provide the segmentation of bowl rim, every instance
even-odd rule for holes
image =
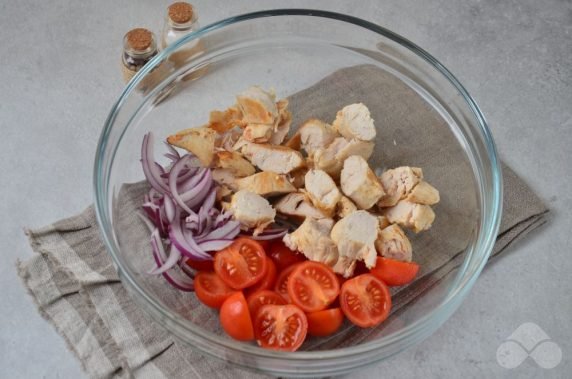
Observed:
[[[472,287],[487,261],[495,243],[502,212],[502,174],[495,144],[485,118],[477,104],[464,87],[448,69],[429,53],[414,43],[396,33],[374,23],[356,17],[335,12],[312,9],[290,8],[258,11],[230,17],[207,25],[183,37],[160,52],[132,78],[112,107],[106,120],[98,142],[94,165],[93,182],[96,217],[107,249],[115,264],[122,282],[128,284],[130,290],[134,290],[144,302],[153,308],[152,316],[159,313],[180,328],[184,329],[222,348],[248,354],[254,357],[295,361],[325,360],[333,358],[347,357],[377,350],[397,343],[405,339],[410,339],[414,343],[413,337],[421,334],[430,335],[456,310]],[[122,267],[112,233],[105,227],[109,220],[105,204],[101,195],[104,191],[102,187],[104,171],[102,163],[109,136],[117,114],[125,100],[135,89],[145,75],[151,71],[168,56],[181,46],[210,32],[229,25],[265,17],[280,17],[283,16],[307,16],[331,19],[359,26],[381,35],[405,47],[431,65],[447,79],[460,93],[475,117],[478,129],[482,135],[486,151],[491,163],[490,169],[492,190],[490,203],[492,211],[488,220],[483,216],[481,252],[480,259],[470,272],[454,285],[443,300],[427,314],[400,330],[380,339],[334,350],[286,352],[278,352],[239,342],[203,330],[199,327],[190,327],[185,319],[168,311],[141,288],[127,270]],[[430,334],[422,332],[430,329]]]

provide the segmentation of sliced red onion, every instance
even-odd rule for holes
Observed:
[[[159,266],[149,271],[149,274],[156,275],[161,274],[169,270],[174,266],[175,266],[182,256],[180,251],[176,247],[174,244],[172,244],[170,250],[169,256],[165,261],[162,266]]]
[[[278,229],[267,229],[265,230],[261,233],[255,236],[253,235],[248,235],[248,237],[253,239],[256,240],[270,240],[277,239],[282,237],[288,233],[288,229],[282,228]]]
[[[175,205],[172,200],[169,196],[165,196],[164,201],[164,209],[167,220],[169,224],[173,222],[175,215]]]
[[[193,279],[195,278],[195,271],[186,264],[186,259],[182,259],[179,263],[179,266],[182,272],[190,278]]]
[[[207,240],[228,239],[236,237],[240,231],[240,223],[236,221],[229,221],[224,225],[216,229],[214,229],[209,233],[205,235],[202,239]]]
[[[206,241],[199,244],[199,247],[206,251],[218,251],[223,249],[229,246],[233,241],[233,239],[226,239],[224,240],[218,240]]]
[[[191,279],[184,276],[179,272],[174,269],[179,266],[174,265],[176,266],[167,272],[162,273],[163,277],[174,287],[182,291],[189,292],[194,291],[194,281]],[[151,243],[153,251],[153,256],[158,267],[164,266],[166,260],[166,256],[164,251],[160,237],[156,229],[152,234]]]
[[[189,206],[187,206],[178,191],[177,184],[177,179],[182,170],[185,169],[187,163],[190,159],[190,155],[186,155],[174,164],[169,174],[169,187],[171,195],[176,203],[182,208],[190,214],[191,210]],[[200,192],[200,189],[197,189],[196,192]]]
[[[143,171],[147,180],[152,187],[157,191],[161,193],[165,193],[169,191],[169,188],[161,177],[161,173],[158,169],[154,161],[153,152],[153,136],[151,131],[144,136],[142,147],[142,163]]]

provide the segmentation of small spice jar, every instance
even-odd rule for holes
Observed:
[[[158,53],[156,39],[153,33],[144,28],[135,28],[126,33],[123,40],[122,69],[123,78],[126,83],[130,81],[136,73]],[[141,85],[142,88],[148,88],[154,84],[158,72],[157,68],[146,77]]]
[[[199,27],[198,16],[194,7],[190,4],[186,2],[176,2],[169,6],[161,38],[161,48],[163,49],[180,38],[198,29]],[[187,46],[183,47],[169,57],[169,60],[178,68],[184,65],[187,60],[194,55],[204,50],[200,40],[196,40],[189,43]]]

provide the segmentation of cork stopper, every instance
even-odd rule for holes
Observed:
[[[135,51],[144,51],[148,49],[152,46],[153,42],[153,34],[148,30],[144,28],[137,28],[129,31],[125,36],[125,43],[128,48]]]
[[[193,6],[186,2],[176,2],[168,7],[168,16],[171,21],[178,24],[184,24],[190,22],[193,18],[194,13]]]

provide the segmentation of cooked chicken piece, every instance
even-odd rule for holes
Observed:
[[[367,161],[373,152],[374,146],[373,142],[366,142],[353,139],[354,140],[348,140],[342,137],[334,138],[334,141],[324,149],[317,149],[313,156],[314,167],[325,171],[335,179],[339,178],[340,172],[343,166],[343,162],[349,157],[354,155],[358,155],[362,157]]]
[[[418,204],[409,202],[405,200],[400,200],[395,206],[384,209],[384,215],[386,216],[390,223],[395,223],[401,226],[412,229],[416,233],[430,228],[435,218],[435,214],[429,205]]]
[[[292,184],[295,187],[299,189],[299,188],[303,188],[305,185],[305,176],[308,170],[305,166],[301,168],[297,169],[289,173],[290,180]]]
[[[270,124],[255,124],[251,123],[246,126],[244,130],[243,137],[246,141],[257,143],[265,143],[271,140],[272,136],[273,136],[274,126]]]
[[[217,201],[222,202],[225,200],[229,200],[229,196],[232,195],[233,191],[228,187],[225,185],[220,185],[216,186],[216,199]]]
[[[334,265],[338,258],[338,252],[335,244],[330,237],[330,232],[334,222],[331,218],[318,219],[307,217],[301,226],[292,233],[285,235],[283,239],[286,246],[292,250],[297,250],[303,253],[309,260],[321,262],[330,266]]]
[[[294,150],[299,151],[301,148],[301,139],[300,134],[296,132],[291,138],[284,143],[284,146]]]
[[[439,202],[440,198],[438,190],[425,181],[422,181],[416,185],[410,193],[405,199],[410,202],[421,204],[429,205],[433,205]]]
[[[355,268],[356,261],[361,260],[365,262],[366,267],[370,268],[374,267],[377,255],[374,243],[377,237],[378,230],[378,222],[377,218],[366,211],[358,210],[339,220],[334,226],[331,231],[331,238],[337,244],[339,258],[333,268],[336,273],[342,274],[346,278],[351,276]]]
[[[325,213],[314,206],[306,194],[302,192],[293,192],[282,197],[279,201],[274,204],[274,207],[278,213],[299,219],[304,219],[308,217],[316,219],[320,219],[328,217]]]
[[[333,142],[338,135],[336,131],[329,124],[317,119],[309,119],[300,126],[297,132],[300,136],[301,146],[306,152],[308,156],[312,156],[316,150],[325,148]]]
[[[384,216],[376,215],[378,219],[379,228],[381,229],[385,229],[387,227],[391,225],[388,219]]]
[[[254,174],[256,170],[255,170],[254,166],[239,153],[235,152],[227,151],[220,151],[215,154],[215,166],[219,168],[228,169],[235,177],[239,178],[249,176]]]
[[[401,228],[397,224],[393,224],[384,228],[379,228],[377,238],[375,242],[375,246],[379,254],[385,257],[401,261],[411,262],[412,258],[412,247],[410,242]]]
[[[237,106],[232,106],[224,111],[220,111],[216,110],[210,112],[209,122],[208,126],[219,133],[223,133],[232,129],[235,127],[239,127],[243,128],[245,124],[243,120],[243,114]]]
[[[404,199],[423,178],[423,174],[420,168],[404,166],[385,171],[381,176],[380,180],[384,188],[386,195],[382,197],[378,203],[379,207],[385,207],[394,206],[400,200]]]
[[[236,178],[231,169],[225,168],[216,168],[211,171],[214,182],[222,186],[225,186],[234,191],[236,191],[237,187],[235,182]]]
[[[341,110],[337,112],[336,118],[332,126],[343,136],[349,139],[357,139],[363,141],[372,141],[376,135],[376,130],[374,124],[374,120],[371,118],[369,109],[363,103],[357,103],[346,106]]]
[[[168,143],[174,146],[182,148],[196,155],[204,166],[208,168],[211,164],[214,156],[215,141],[217,137],[217,132],[207,127],[201,127],[199,128],[192,128],[183,130],[178,132],[174,135],[168,136],[167,141]]]
[[[296,169],[303,167],[305,163],[301,153],[283,146],[266,144],[258,144],[246,142],[241,149],[242,154],[253,164],[263,171],[272,171],[281,174],[286,174]]]
[[[257,86],[252,86],[236,96],[238,105],[243,114],[243,120],[249,124],[268,124],[273,125],[278,115],[278,110],[275,101],[275,96],[272,94],[263,90]]]
[[[347,216],[351,213],[357,211],[357,207],[356,206],[350,199],[345,196],[342,195],[337,205],[336,215],[340,218],[343,218]]]
[[[240,222],[241,228],[246,229],[254,228],[254,235],[256,235],[263,231],[265,227],[274,222],[276,212],[265,198],[255,193],[244,190],[241,190],[233,194],[229,209],[232,211],[234,219]]]
[[[369,209],[385,194],[382,186],[378,179],[368,165],[365,159],[358,155],[354,155],[345,160],[341,174],[340,182],[343,193],[351,199],[359,209]]]
[[[222,133],[219,133],[215,142],[215,151],[232,151],[235,144],[242,138],[243,131],[240,127],[236,127],[226,131]]]
[[[340,199],[341,194],[334,181],[327,173],[321,170],[311,169],[305,174],[305,188],[313,204],[318,208],[330,215],[334,213],[337,204]]]
[[[291,112],[287,108],[288,104],[288,100],[282,99],[276,103],[279,115],[276,121],[275,125],[274,132],[270,140],[270,144],[280,145],[284,140],[288,134],[290,130],[292,119]]]
[[[295,192],[296,188],[290,183],[286,175],[276,173],[268,171],[264,171],[240,179],[236,179],[235,182],[239,190],[247,190],[266,197]]]

